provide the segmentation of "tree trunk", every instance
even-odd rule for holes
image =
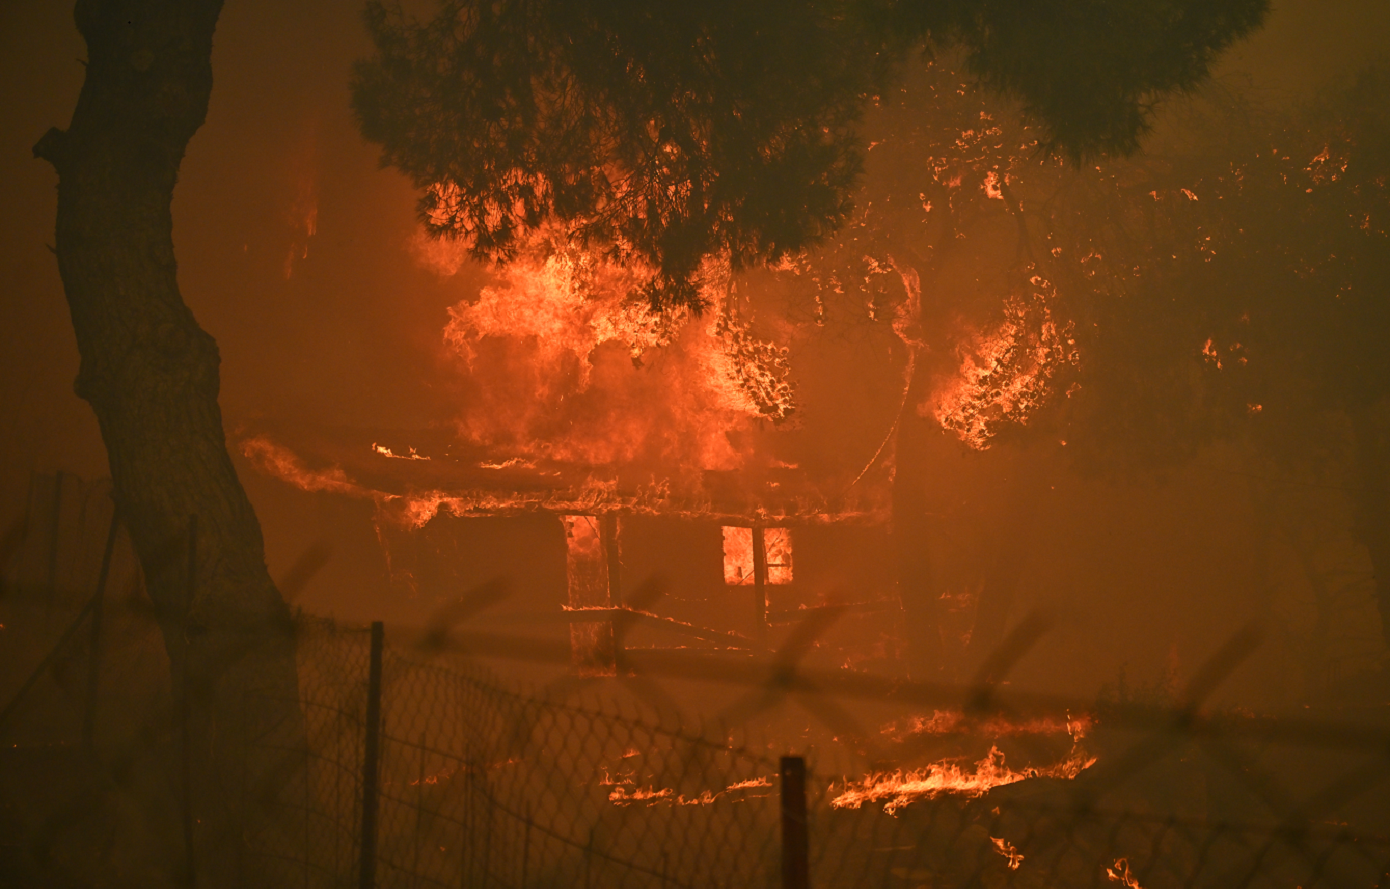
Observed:
[[[1012,470],[1014,480],[1002,520],[992,526],[988,539],[991,544],[986,560],[976,615],[966,655],[967,666],[973,671],[985,664],[1003,641],[1014,606],[1023,572],[1032,554],[1032,541],[1035,521],[1050,488],[1047,455],[1032,460],[1021,454],[1015,458]],[[989,682],[999,682],[1003,677],[982,677]]]
[[[271,808],[260,804],[284,787],[304,760],[283,750],[303,750],[303,724],[298,705],[293,622],[265,567],[261,529],[228,456],[219,405],[219,356],[214,340],[200,328],[178,292],[170,202],[185,147],[206,116],[212,81],[211,43],[222,0],[79,0],[74,17],[88,47],[87,75],[68,131],[50,130],[33,149],[59,172],[56,253],[82,360],[75,390],[94,410],[107,449],[117,505],[140,559],[170,658],[176,688],[187,729],[197,882],[200,886],[240,883],[240,840],[247,830],[265,836]],[[196,562],[190,565],[188,531],[196,516]]]
[[[908,665],[915,679],[934,680],[944,666],[941,633],[941,604],[934,584],[929,545],[929,524],[926,488],[927,436],[932,429],[917,410],[925,395],[927,372],[920,361],[915,361],[897,428],[894,453],[895,460],[892,493],[892,534],[900,600],[903,609],[908,649]]]

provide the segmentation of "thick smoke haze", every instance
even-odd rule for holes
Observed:
[[[537,536],[485,534],[458,554],[459,573],[412,592],[391,585],[370,502],[297,490],[256,470],[236,452],[242,438],[268,430],[307,430],[326,438],[376,429],[400,452],[416,431],[451,425],[468,401],[443,334],[449,309],[493,280],[485,269],[464,261],[448,276],[422,259],[412,188],[397,172],[378,169],[376,150],[358,135],[348,104],[348,67],[370,50],[355,2],[233,2],[222,12],[214,52],[215,82],[208,119],[191,143],[174,199],[174,230],[183,297],[221,349],[223,418],[238,470],[261,519],[272,576],[281,577],[310,546],[326,542],[333,555],[294,602],[309,612],[421,626],[452,588],[511,570],[526,597],[539,597],[557,578],[528,564],[524,547]],[[942,588],[966,597],[995,572],[1018,574],[1012,621],[1035,609],[1054,614],[1057,628],[1015,669],[1014,682],[1088,696],[1123,670],[1142,681],[1157,681],[1166,669],[1182,678],[1238,628],[1269,609],[1268,595],[1297,598],[1297,565],[1276,558],[1274,594],[1255,580],[1256,511],[1238,461],[1219,451],[1161,477],[1080,475],[1060,456],[1008,447],[976,454],[943,434],[932,446],[934,559]],[[103,448],[91,411],[71,392],[78,356],[52,253],[55,173],[29,151],[48,126],[65,126],[81,84],[83,47],[65,3],[15,1],[0,9],[0,69],[8,86],[0,98],[0,280],[0,520],[5,528],[24,511],[30,471],[71,471],[90,479],[107,473]],[[1224,58],[1216,77],[1273,104],[1303,101],[1317,87],[1380,59],[1390,44],[1390,7],[1380,1],[1278,3],[1265,30]],[[803,342],[801,427],[784,458],[833,474],[866,464],[890,428],[903,388],[891,330],[861,342]],[[1283,655],[1269,647],[1244,667],[1222,693],[1235,700],[1271,703],[1300,692]],[[1350,645],[1376,645],[1377,628],[1365,628]],[[770,325],[759,334],[785,343],[793,332]],[[768,286],[767,303],[796,297]],[[1354,570],[1369,570],[1363,554],[1349,553]],[[987,289],[993,270],[986,263],[976,274]]]

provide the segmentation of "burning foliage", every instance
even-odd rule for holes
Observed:
[[[444,341],[462,360],[477,400],[459,421],[464,440],[510,453],[593,466],[622,464],[694,470],[738,468],[745,457],[729,435],[758,419],[785,420],[796,408],[786,349],[756,337],[734,307],[727,263],[707,262],[701,288],[712,311],[702,318],[684,307],[655,310],[640,296],[642,273],[562,240],[538,239],[532,254],[498,270],[498,282],[451,310]]]
[[[1048,280],[1034,273],[1024,293],[1011,295],[1003,304],[1003,317],[993,329],[976,333],[959,348],[962,358],[957,375],[942,385],[933,396],[932,405],[924,405],[944,428],[953,432],[974,449],[983,449],[1004,424],[1025,425],[1052,393],[1052,381],[1060,368],[1079,363],[1071,322],[1056,319],[1052,305],[1055,290]]]

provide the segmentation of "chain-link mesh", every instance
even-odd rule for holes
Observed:
[[[386,644],[381,664],[377,821],[371,855],[380,887],[753,887],[781,885],[784,847],[780,754],[805,754],[810,885],[818,887],[1236,887],[1368,887],[1390,885],[1390,714],[1384,704],[1311,708],[1301,717],[1262,717],[1205,706],[1211,691],[1254,649],[1255,636],[1238,634],[1167,699],[1081,701],[999,694],[995,679],[957,688],[805,665],[833,614],[807,616],[769,657],[627,650],[617,678],[569,678],[537,692],[467,663],[424,658],[449,646],[551,663],[565,655],[504,635],[452,630],[450,645],[401,650]],[[92,593],[111,514],[97,509],[105,492],[57,480],[34,496],[37,503],[81,502],[82,528],[42,521],[29,555],[8,568],[0,611],[8,635],[34,643],[5,651],[0,872],[17,860],[52,874],[85,854],[88,875],[110,869],[151,885],[168,884],[184,817],[175,768],[179,727],[162,632],[143,594],[133,559],[122,543],[101,597]],[[298,696],[289,712],[303,715],[303,736],[269,727],[245,752],[284,763],[274,788],[240,788],[242,811],[269,810],[272,817],[248,819],[239,854],[243,886],[357,886],[361,877],[371,641],[369,632],[303,616],[298,622]],[[688,679],[733,686],[741,703],[726,711],[735,728],[678,719],[667,706]],[[1084,739],[1068,715],[1061,738],[998,737],[1000,725],[1028,725],[1035,714],[1087,713]],[[980,675],[999,677],[1043,629],[1025,620]],[[892,713],[896,726],[929,724],[953,733],[913,747],[874,722],[870,713]],[[802,707],[817,731],[801,732],[770,716],[783,703]],[[622,706],[577,695],[627,683],[637,703]],[[768,739],[751,740],[743,725],[766,724]],[[276,703],[247,698],[245,724],[259,724],[249,709]]]
[[[562,702],[507,686],[482,669],[421,664],[388,649],[383,660],[380,807],[376,842],[378,886],[739,886],[771,884],[778,870],[776,759],[735,742],[723,731],[691,732],[651,714],[620,714],[595,703]],[[311,777],[304,806],[305,866],[348,880],[358,865],[367,656],[366,635],[316,624],[302,636],[301,681],[309,738]]]
[[[1092,740],[1096,762],[1073,777],[1051,777],[1026,769],[991,785],[914,792],[900,769],[846,778],[848,758],[824,749],[812,760],[807,780],[810,868],[813,886],[950,887],[989,886],[1265,887],[1378,886],[1390,868],[1390,816],[1378,817],[1378,783],[1390,769],[1390,734],[1323,723],[1200,719],[1192,712],[1150,706],[1106,713],[1107,729]],[[387,647],[383,661],[377,886],[593,886],[781,886],[778,752],[790,744],[750,743],[724,729],[694,730],[651,712],[561,700],[502,681],[480,667],[420,663]],[[300,646],[303,704],[309,727],[310,788],[303,804],[305,866],[339,884],[352,884],[358,871],[367,654],[367,634],[308,623]],[[1281,762],[1307,772],[1298,781],[1260,771]],[[876,781],[901,788],[889,794],[849,793]],[[1357,824],[1343,820],[1355,801],[1363,814]],[[1324,780],[1341,765],[1350,771],[1340,780]]]

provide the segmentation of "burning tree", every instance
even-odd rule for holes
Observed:
[[[715,3],[660,10],[646,4],[560,0],[490,4],[444,0],[432,20],[417,23],[396,7],[370,2],[367,21],[378,52],[354,71],[354,102],[365,137],[382,145],[382,162],[409,175],[421,191],[418,212],[427,230],[436,236],[464,238],[477,258],[501,262],[513,258],[524,232],[554,219],[580,243],[650,267],[646,295],[653,305],[701,306],[696,279],[705,256],[724,255],[736,269],[782,258],[824,240],[846,217],[861,159],[856,128],[865,100],[891,83],[890,68],[919,47],[963,46],[970,71],[996,90],[1019,99],[1045,128],[1044,147],[1076,157],[1136,149],[1156,97],[1200,83],[1216,53],[1260,24],[1265,0],[1105,2],[1059,10],[1028,3],[988,4],[821,2]]]
[[[922,329],[943,320],[943,306],[914,306],[933,249],[944,250],[972,213],[963,195],[981,186],[1014,208],[1009,173],[1032,154],[1080,159],[1136,149],[1158,97],[1200,83],[1216,53],[1258,25],[1268,5],[1260,0],[1201,3],[1102,2],[1060,9],[1027,3],[716,3],[656,12],[643,4],[585,2],[485,3],[447,0],[423,23],[384,3],[368,4],[368,23],[378,51],[354,71],[354,104],[365,137],[382,145],[382,163],[406,172],[419,189],[420,222],[435,237],[461,239],[478,259],[513,262],[540,226],[554,226],[570,243],[637,270],[645,283],[637,290],[654,311],[705,309],[703,271],[714,258],[734,270],[784,262],[829,239],[849,221],[862,230],[868,208],[852,206],[862,164],[865,109],[892,95],[919,50],[959,49],[968,74],[1018,105],[1034,128],[1020,139],[982,118],[964,127],[935,100],[921,103],[921,139],[902,139],[930,173],[894,192],[895,208],[938,206],[917,236],[896,239],[875,271],[891,270],[912,295],[892,311],[911,357],[898,436],[894,516],[905,600],[917,614],[913,635],[924,641],[935,634],[922,498],[924,422],[915,408],[929,399],[930,373],[917,371]],[[995,345],[958,405],[976,404],[950,420],[986,438],[1000,421],[1026,414],[1045,396],[1052,371],[1072,353],[1062,324],[1049,318],[1048,283],[1020,266],[1011,315],[992,336]],[[1009,406],[988,399],[999,364],[1031,365]]]

